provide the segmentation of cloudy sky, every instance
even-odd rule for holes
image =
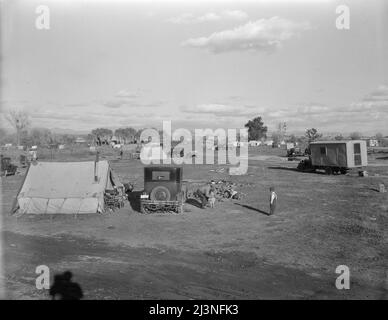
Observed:
[[[136,1],[70,0],[62,1],[6,0],[1,3],[1,109],[3,113],[12,108],[23,109],[29,112],[33,126],[87,131],[97,127],[161,127],[162,120],[172,120],[173,127],[198,128],[240,128],[253,116],[260,115],[271,130],[280,122],[287,122],[289,132],[301,133],[308,127],[315,127],[324,133],[360,131],[369,135],[378,132],[388,133],[388,2],[383,0],[359,1],[302,0],[286,1],[185,1],[177,2],[155,1]],[[43,4],[50,8],[50,30],[39,30],[35,27],[36,7]],[[350,10],[350,30],[336,29],[336,7],[340,4],[347,4]]]

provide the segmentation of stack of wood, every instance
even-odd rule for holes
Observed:
[[[124,203],[127,198],[126,194],[121,190],[117,189],[112,189],[114,190],[106,190],[104,194],[104,200],[105,206],[107,209],[114,210],[124,207]]]

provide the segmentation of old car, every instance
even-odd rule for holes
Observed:
[[[182,182],[183,170],[181,167],[165,166],[148,166],[144,168],[144,191],[140,197],[140,208],[142,213],[156,213],[158,212],[167,213],[171,212],[176,213],[182,213],[183,211],[184,194],[182,190]]]
[[[17,170],[17,166],[11,163],[11,158],[9,157],[5,157],[2,155],[1,154],[0,164],[1,168],[0,169],[0,175],[2,176],[15,175],[15,174]]]

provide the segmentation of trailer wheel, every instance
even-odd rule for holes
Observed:
[[[332,168],[331,167],[327,167],[325,168],[325,172],[327,175],[331,175],[333,172]]]
[[[224,199],[225,198],[229,198],[228,199],[231,197],[231,192],[230,192],[227,190],[225,190],[223,194]]]
[[[347,172],[347,170],[345,169],[340,169],[340,173],[342,174],[346,174]]]

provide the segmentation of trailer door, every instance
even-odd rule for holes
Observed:
[[[354,148],[354,162],[356,166],[360,166],[362,165],[361,156],[361,150],[360,143],[355,143],[353,144]]]

